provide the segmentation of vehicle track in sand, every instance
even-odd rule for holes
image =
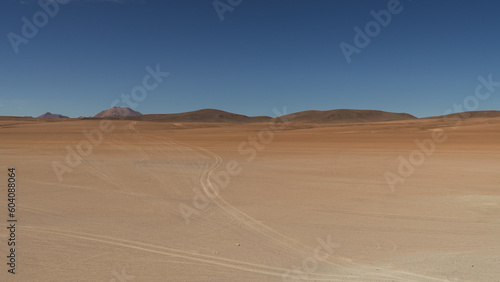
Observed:
[[[126,137],[122,136],[108,141],[108,145],[114,146],[115,149],[126,148],[137,149],[142,160],[148,160],[152,155],[159,156],[166,159],[179,169],[189,174],[200,172],[198,184],[210,200],[238,223],[253,231],[254,234],[264,239],[261,243],[276,249],[279,245],[293,252],[297,257],[307,258],[313,254],[313,249],[273,229],[235,207],[222,198],[219,192],[213,197],[209,197],[214,189],[211,178],[223,162],[222,158],[217,154],[201,147],[188,145],[166,137],[140,133],[133,127],[128,127]],[[44,230],[48,233],[59,234],[77,239],[93,241],[155,253],[177,257],[256,273],[281,277],[288,269],[267,266],[246,262],[199,254],[161,246],[142,243],[136,243],[123,239],[106,237],[98,235],[72,233],[68,231],[54,230]],[[312,278],[317,281],[420,281],[447,281],[442,279],[408,272],[359,265],[346,258],[333,254],[325,263],[336,267],[335,273],[357,273],[353,275],[307,273],[308,277]],[[122,190],[132,184],[126,179],[118,179],[113,176],[113,170],[99,163],[97,156],[93,156],[81,164],[82,168],[110,184]],[[66,156],[65,146],[59,144],[54,147],[56,154]],[[132,145],[127,141],[131,137],[140,139],[141,146]],[[186,158],[200,165],[194,169],[190,166],[184,164]],[[168,184],[164,179],[158,176],[161,183]],[[289,275],[293,278],[301,278],[296,275]],[[41,228],[39,232],[44,232]],[[145,145],[148,149],[144,149]]]
[[[100,243],[157,254],[170,256],[220,266],[241,270],[253,273],[260,274],[282,277],[284,272],[289,269],[275,267],[253,263],[224,258],[176,249],[152,244],[136,242],[119,238],[97,235],[86,233],[28,226],[22,226],[23,229],[27,229],[36,232],[51,234],[57,236],[67,237],[72,238]],[[331,281],[335,278],[359,278],[354,275],[349,277],[337,275],[319,274],[307,274],[316,281]],[[289,275],[294,278],[301,278],[296,275]],[[353,281],[367,281],[365,280],[350,280]]]
[[[223,162],[221,157],[217,154],[203,148],[182,143],[166,137],[162,137],[173,143],[190,148],[194,148],[213,158],[214,162],[200,177],[200,184],[207,197],[212,200],[215,204],[240,223],[249,228],[268,240],[268,246],[274,246],[277,244],[283,245],[291,250],[298,252],[305,258],[312,254],[312,248],[278,232],[245,213],[234,207],[222,198],[219,193],[213,193],[214,189],[210,179],[212,175]],[[446,281],[446,280],[419,274],[396,270],[382,269],[379,267],[364,266],[356,264],[350,259],[333,255],[328,260],[324,262],[340,269],[349,270],[353,268],[362,269],[363,281],[369,281],[370,278],[379,277],[377,281],[382,281],[379,279],[401,279],[401,281],[412,281],[412,279],[419,279],[413,281],[422,281],[423,278],[429,281]],[[215,195],[215,197],[209,197],[209,195]],[[333,258],[336,262],[331,261]],[[151,136],[157,138],[157,136]]]

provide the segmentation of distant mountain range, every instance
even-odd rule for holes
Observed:
[[[268,116],[249,116],[237,114],[215,109],[204,109],[188,112],[169,114],[148,114],[144,115],[139,112],[126,107],[114,107],[109,109],[102,111],[92,117],[79,117],[86,119],[121,119],[143,121],[172,122],[203,122],[226,123],[240,123],[263,122],[273,120],[273,118]],[[359,123],[407,120],[419,119],[412,115],[405,113],[397,113],[374,110],[338,109],[335,110],[319,111],[315,110],[303,111],[285,115],[281,117],[279,117],[291,122],[306,123]],[[427,119],[436,118],[453,118],[500,117],[500,111],[475,111],[473,112],[456,113],[444,116],[427,117]],[[69,117],[48,112],[36,118],[67,118]]]
[[[418,119],[412,115],[401,113],[394,113],[370,110],[352,110],[340,109],[342,110],[320,111],[304,111],[286,115],[282,117],[288,121],[307,123],[343,123],[366,122],[393,121],[397,120]],[[259,116],[253,117],[212,109],[203,109],[196,111],[173,114],[166,114],[144,115],[128,119],[148,121],[179,122],[260,122],[272,120],[270,116]]]

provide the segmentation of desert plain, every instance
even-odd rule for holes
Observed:
[[[7,273],[8,231],[4,226],[0,233],[1,281],[454,281],[500,281],[500,117],[485,117],[453,120],[433,119],[336,124],[254,122],[250,123],[181,123],[117,120],[105,124],[100,120],[55,120],[0,119],[1,224],[7,226],[7,168],[16,167],[16,275]],[[391,186],[388,182],[388,174],[395,183]]]

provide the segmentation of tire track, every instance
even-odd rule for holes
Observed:
[[[186,259],[214,265],[226,267],[258,274],[268,275],[282,277],[284,272],[289,270],[283,268],[275,267],[253,263],[218,257],[209,255],[199,254],[167,247],[145,243],[135,242],[128,240],[86,233],[67,231],[29,226],[22,226],[22,228],[26,228],[36,232],[46,233],[58,236],[66,237],[95,242],[148,252],[157,254],[164,255]],[[333,278],[338,278],[338,275],[319,274],[307,274],[314,277],[315,281],[332,281]],[[300,279],[299,276],[290,275],[291,277]],[[358,278],[353,275],[349,278]],[[364,280],[351,280],[354,281],[366,281]],[[347,278],[343,274],[341,278]]]
[[[304,258],[312,253],[305,250],[311,249],[310,247],[282,234],[267,226],[234,207],[217,194],[214,198],[208,196],[208,189],[214,190],[210,177],[214,172],[222,163],[222,158],[218,155],[204,148],[183,144],[170,138],[144,134],[140,134],[141,140],[145,139],[144,136],[148,136],[148,143],[153,144],[153,148],[163,156],[168,158],[172,158],[172,154],[165,151],[165,145],[175,148],[177,152],[187,153],[191,157],[199,158],[201,155],[203,160],[212,159],[213,163],[204,171],[199,179],[199,183],[208,198],[237,221],[254,231],[265,238],[270,242],[275,242],[301,254]],[[364,276],[362,281],[368,281],[369,278],[379,277],[376,281],[400,279],[407,281],[411,281],[416,278],[431,281],[446,281],[441,279],[431,277],[402,271],[397,271],[365,266],[354,264],[350,259],[336,256],[328,259],[334,259],[341,262],[351,264]],[[336,267],[340,270],[352,270],[351,268],[331,261],[324,262]],[[344,275],[334,275],[327,279],[314,279],[317,280],[329,280],[335,277],[339,277],[348,278]],[[306,275],[325,277],[319,274],[308,273]],[[274,275],[282,276],[284,272],[290,269],[281,269],[283,272]],[[269,246],[275,247],[275,245],[268,243]],[[242,269],[240,270],[252,271],[248,269]],[[202,167],[208,167],[206,163]],[[352,276],[351,278],[359,277],[361,276]],[[159,137],[163,140],[158,142]],[[133,128],[137,134],[137,130]],[[159,144],[163,146],[155,146]],[[179,147],[183,148],[180,151]],[[200,151],[204,153],[195,152]],[[213,258],[221,259],[216,257]]]

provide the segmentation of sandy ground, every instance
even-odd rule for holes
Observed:
[[[267,123],[241,125],[168,123],[112,121],[113,132],[104,133],[96,120],[65,121],[59,122],[0,121],[0,181],[2,194],[0,201],[2,226],[7,224],[7,169],[15,166],[17,174],[16,275],[9,274],[7,263],[9,231],[4,227],[0,231],[1,281],[354,281],[500,281],[500,119],[468,119],[460,127],[452,128],[453,123],[434,120],[338,125],[286,124],[284,129],[271,128]],[[405,176],[398,172],[401,161],[420,148],[414,142],[432,138],[441,129],[447,140],[434,143],[434,152],[414,154],[413,174]],[[78,153],[77,145],[90,144],[82,130],[93,131],[94,143],[86,157]],[[404,180],[391,188],[385,179],[388,171]],[[69,169],[59,180],[53,167],[56,163]],[[69,148],[82,159],[73,158],[73,168],[67,162]]]

